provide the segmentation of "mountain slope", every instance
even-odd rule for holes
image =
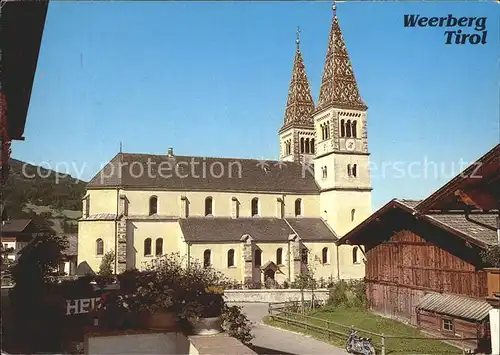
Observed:
[[[9,163],[10,169],[8,179],[2,190],[2,205],[6,211],[7,216],[12,219],[21,218],[33,218],[40,227],[49,227],[58,233],[65,232],[76,232],[76,221],[81,215],[81,200],[85,193],[86,182],[78,180],[68,175],[60,174],[54,171],[20,161],[12,158]]]

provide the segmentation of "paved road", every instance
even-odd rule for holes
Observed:
[[[311,354],[318,355],[344,355],[349,354],[343,350],[307,336],[283,330],[268,326],[262,323],[262,318],[267,315],[267,304],[261,303],[245,304],[239,304],[243,309],[247,316],[254,324],[253,333],[255,337],[253,344],[255,347],[255,351],[262,355],[307,355]]]

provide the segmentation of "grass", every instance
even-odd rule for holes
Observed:
[[[361,329],[389,336],[416,337],[426,337],[426,335],[415,328],[397,321],[378,316],[370,312],[360,309],[338,308],[324,308],[321,310],[310,312],[308,315],[319,318],[318,320],[308,320],[308,323],[326,327],[326,323],[322,319],[326,320],[344,325],[349,327],[353,326],[357,329]],[[462,354],[462,350],[438,340],[430,339],[402,339],[404,338],[392,339],[386,338],[385,342],[387,355],[394,354]],[[348,329],[340,326],[330,324],[329,328],[346,335],[328,335],[320,330],[310,329],[307,330],[302,326],[287,324],[282,320],[272,319],[269,316],[264,319],[264,323],[269,325],[302,333],[330,343],[336,346],[344,348],[347,335]],[[359,330],[360,335],[372,338],[375,347],[379,354],[381,341],[380,337],[366,334]],[[302,316],[296,316],[297,320],[306,321]]]

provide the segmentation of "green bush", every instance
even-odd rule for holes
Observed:
[[[327,304],[331,306],[337,307],[341,306],[351,308],[366,308],[368,304],[366,293],[366,286],[363,280],[340,280],[333,283],[329,293],[329,298]]]
[[[103,258],[102,258],[98,274],[101,276],[109,277],[113,275],[113,264],[115,260],[115,254],[113,250],[110,250],[104,254]]]

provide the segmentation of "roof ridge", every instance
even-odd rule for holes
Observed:
[[[262,159],[254,158],[232,157],[203,156],[191,155],[178,155],[170,156],[167,154],[142,153],[132,153],[120,153],[124,156],[138,155],[146,157],[150,156],[161,157],[167,157],[173,160],[177,158],[189,158],[212,159],[217,159],[234,160],[257,161],[278,162],[286,164],[300,164],[300,162],[288,161],[284,162],[278,159]]]

